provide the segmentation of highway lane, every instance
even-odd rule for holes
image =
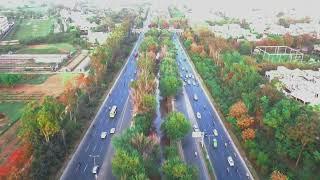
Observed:
[[[192,74],[194,78],[187,78],[192,81],[190,82],[195,81],[195,85],[186,83],[185,87],[186,91],[191,103],[192,108],[195,113],[199,111],[201,115],[201,119],[197,119],[198,125],[200,130],[205,132],[209,135],[204,140],[206,148],[208,152],[210,160],[214,167],[214,169],[217,179],[226,179],[230,180],[247,179],[252,178],[252,176],[243,160],[238,151],[233,143],[220,118],[213,107],[201,86],[191,67],[189,60],[180,43],[178,39],[178,36],[174,35],[174,42],[178,50],[178,61],[180,65],[179,68],[180,73],[182,74],[184,80],[186,74]],[[227,160],[228,155],[232,157],[236,166],[230,167]],[[218,142],[218,148],[214,148],[212,144],[213,138],[216,138]],[[213,137],[213,129],[215,129],[219,132],[217,137]],[[198,97],[198,101],[193,101],[194,94],[197,94]]]
[[[190,165],[192,165],[198,169],[199,177],[199,179],[203,180],[210,179],[210,176],[207,169],[203,155],[200,145],[200,138],[196,139],[192,137],[192,133],[189,133],[185,138],[181,140],[181,142],[185,159],[186,163]],[[175,99],[175,106],[176,110],[184,114],[190,121],[192,125],[194,125],[198,126],[191,106],[191,102],[189,100],[185,91],[185,88],[183,88],[183,91],[176,96]],[[197,156],[195,156],[195,152],[197,152]]]
[[[65,180],[71,180],[76,178],[77,180],[86,179],[95,179],[95,176],[91,172],[94,165],[94,160],[92,156],[100,156],[95,159],[97,165],[101,166],[106,155],[108,147],[110,146],[111,136],[109,132],[111,128],[120,127],[119,123],[123,123],[123,119],[127,118],[132,119],[129,117],[121,116],[124,112],[125,107],[125,103],[129,96],[129,92],[131,79],[135,79],[136,64],[135,55],[144,37],[144,33],[141,33],[131,53],[118,78],[103,103],[90,126],[72,158],[69,162],[64,172],[60,179]],[[109,119],[109,107],[114,105],[118,108],[116,117],[113,119]],[[101,132],[106,131],[108,132],[107,138],[102,140],[100,137]]]

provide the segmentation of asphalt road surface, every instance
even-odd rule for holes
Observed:
[[[198,138],[193,138],[191,133],[189,133],[185,138],[181,140],[181,143],[183,150],[184,159],[187,164],[195,167],[198,169],[199,179],[202,180],[210,179],[210,176],[207,169],[203,155],[200,145],[200,139]],[[182,113],[190,120],[192,124],[197,124],[191,105],[191,102],[190,102],[186,93],[185,88],[183,88],[183,91],[176,96],[175,99],[175,104],[176,110]],[[194,155],[196,151],[197,155]]]
[[[216,176],[218,180],[236,180],[253,179],[251,174],[235,146],[232,140],[224,126],[221,120],[206,94],[194,72],[191,66],[190,61],[191,61],[182,47],[178,39],[178,37],[175,33],[173,40],[178,50],[178,55],[177,55],[179,67],[180,75],[182,75],[182,79],[187,81],[184,84],[185,90],[189,99],[191,103],[192,108],[195,113],[199,112],[201,114],[201,118],[196,118],[200,131],[204,131],[206,135],[204,139],[205,146],[208,152],[209,158],[213,166]],[[227,159],[230,155],[234,162],[234,166],[230,166]],[[214,137],[218,143],[217,149],[213,147],[213,141]],[[218,132],[218,136],[213,136],[213,131],[215,128]],[[195,93],[198,97],[198,100],[193,100]],[[186,77],[187,74],[192,77]]]
[[[98,178],[100,173],[102,174],[107,174],[106,171],[111,172],[111,167],[107,166],[103,166],[104,162],[110,164],[113,151],[111,147],[111,137],[114,136],[130,124],[131,116],[131,104],[129,96],[130,94],[130,84],[131,80],[135,79],[136,71],[136,60],[135,55],[144,37],[144,33],[141,33],[126,63],[114,85],[104,101],[92,123],[67,166],[60,179],[65,180],[88,180]],[[109,108],[114,105],[116,105],[118,109],[115,118],[109,118]],[[94,166],[94,158],[95,160],[95,164],[102,168],[97,175],[92,174],[92,170]],[[101,132],[107,132],[107,136],[105,139],[101,139]],[[113,135],[110,134],[110,128],[116,128],[116,133]],[[105,162],[106,157],[110,157],[110,161]],[[104,169],[104,167],[108,167],[109,169]]]

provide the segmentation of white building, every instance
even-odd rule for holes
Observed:
[[[320,70],[316,71],[310,70],[304,70],[296,69],[292,70],[285,68],[287,67],[280,66],[275,70],[267,71],[265,74],[267,78],[269,78],[270,81],[274,79],[278,79],[283,85],[283,93],[305,104],[315,105],[319,105],[320,103],[320,96],[319,98],[320,90]]]
[[[0,17],[0,35],[2,35],[8,31],[10,27],[9,23],[8,22],[7,17],[1,16]]]

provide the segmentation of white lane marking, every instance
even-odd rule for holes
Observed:
[[[96,148],[97,144],[95,144],[95,145],[92,152],[94,152]]]
[[[103,146],[100,146],[99,155],[102,151]]]
[[[85,152],[87,152],[89,148],[91,143],[89,143],[85,150]]]
[[[130,94],[129,94],[126,100],[125,107],[125,108],[122,112],[120,126],[119,127],[119,131],[121,128],[123,123],[124,117],[124,115],[128,107],[128,105]]]
[[[85,172],[87,168],[88,164],[86,164],[84,169],[83,172]]]

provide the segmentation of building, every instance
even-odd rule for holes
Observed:
[[[0,17],[0,35],[3,35],[4,34],[9,30],[10,26],[8,22],[7,17],[1,16]]]
[[[282,92],[286,95],[295,99],[296,100],[301,102],[305,104],[315,105],[319,105],[320,104],[320,100],[319,96],[320,92],[320,70],[316,71],[310,70],[304,70],[296,69],[292,70],[285,68],[287,67],[280,66],[275,70],[268,71],[264,74],[270,81],[274,79],[277,79],[283,85],[282,88]]]

